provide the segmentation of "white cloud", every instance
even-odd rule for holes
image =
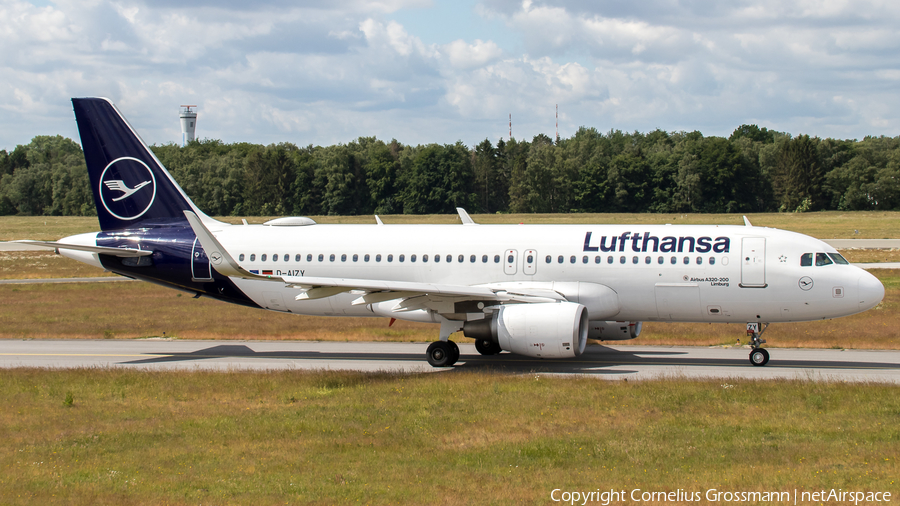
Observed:
[[[300,4],[287,0],[265,0],[251,4],[229,0],[156,0],[58,0],[42,8],[21,0],[0,0],[0,47],[13,49],[0,52],[0,148],[11,148],[37,134],[74,133],[69,97],[96,95],[112,97],[150,143],[180,140],[176,108],[183,103],[199,104],[198,134],[228,141],[281,142],[329,144],[371,134],[408,143],[464,141],[470,143],[505,135],[510,112],[518,138],[553,132],[555,104],[559,104],[561,135],[570,135],[580,124],[599,128],[689,130],[725,135],[742,123],[755,122],[768,127],[823,136],[897,135],[900,131],[900,99],[895,92],[900,73],[900,3],[878,0],[845,1],[719,0],[618,2],[483,0],[472,10],[490,29],[430,40],[428,24],[447,21],[429,18],[431,0],[314,0]],[[400,10],[415,22],[392,21],[389,15]]]
[[[469,44],[461,39],[457,40],[443,46],[442,50],[447,56],[451,65],[457,68],[466,68],[479,67],[491,62],[501,57],[502,52],[495,42],[489,41],[485,42],[479,39],[475,40],[473,44]]]

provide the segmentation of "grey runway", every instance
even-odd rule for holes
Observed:
[[[0,368],[33,367],[53,368],[112,367],[140,370],[341,370],[451,373],[455,371],[490,371],[526,374],[581,375],[613,380],[629,379],[684,378],[740,380],[745,379],[794,379],[828,381],[870,381],[900,384],[900,351],[789,349],[770,348],[771,360],[766,367],[753,367],[748,360],[749,350],[742,348],[618,346],[590,345],[582,356],[572,360],[538,360],[506,353],[485,358],[476,352],[473,345],[462,344],[460,361],[453,368],[435,369],[428,365],[424,356],[427,343],[373,343],[266,341],[195,341],[145,339],[137,340],[0,340]]]

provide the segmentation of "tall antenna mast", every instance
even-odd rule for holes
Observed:
[[[558,120],[558,104],[556,104],[556,142],[558,145],[559,141]]]
[[[509,138],[511,141],[512,137],[512,127],[511,116],[511,112],[509,115]]]

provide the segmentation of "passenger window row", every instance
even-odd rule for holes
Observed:
[[[448,264],[454,262],[454,256],[449,254],[443,256],[438,254],[431,257],[427,254],[420,256],[413,254],[408,256],[409,262],[417,262],[420,258],[423,263],[431,261],[439,264],[442,260]],[[291,254],[274,254],[270,257],[266,254],[262,254],[258,256],[260,262],[270,261],[275,262],[291,262]],[[383,254],[365,254],[361,257],[363,262],[369,262],[374,258],[374,262],[380,262],[384,259],[391,264],[395,258],[394,254],[381,255]],[[306,262],[325,261],[325,254],[312,255],[308,253],[305,258]],[[618,257],[618,264],[628,264],[628,258],[624,255]],[[455,257],[457,263],[465,263],[466,255],[461,254]],[[635,255],[631,257],[631,264],[641,264],[641,258]],[[643,264],[652,264],[654,259],[650,256],[643,256]],[[691,257],[683,255],[682,262],[685,266],[691,264]],[[477,255],[471,254],[468,258],[469,263],[475,263],[479,260]],[[611,255],[606,257],[606,264],[614,264],[617,260]],[[673,255],[669,259],[669,263],[673,265],[678,264],[679,258]],[[693,261],[698,265],[702,265],[704,261],[702,256],[696,256]],[[656,258],[656,263],[660,265],[665,264],[665,257],[661,255]],[[489,255],[483,254],[480,258],[481,263],[489,263]],[[356,263],[360,260],[360,255],[354,253],[349,259]],[[400,262],[405,262],[408,257],[404,254],[399,254],[396,258]],[[300,253],[293,256],[294,262],[300,262],[304,259]],[[335,262],[338,258],[335,253],[327,256],[329,262]],[[565,258],[562,254],[557,257],[557,264],[565,264]],[[348,254],[340,254],[340,262],[348,262]],[[569,264],[577,264],[577,257],[573,255],[569,257]],[[589,255],[581,256],[581,263],[589,264]],[[551,264],[553,260],[553,255],[546,255],[545,260],[546,264]],[[602,257],[598,255],[593,258],[595,264],[602,264]],[[249,254],[249,262],[257,261],[257,254]],[[500,263],[501,255],[493,255],[493,263]],[[706,261],[710,265],[715,265],[716,259],[712,256]],[[516,260],[513,255],[509,255],[506,263],[512,263]],[[242,252],[239,256],[239,261],[243,262],[247,257]],[[530,254],[527,258],[527,264],[533,263],[534,259]],[[836,263],[848,263],[838,254],[842,261]]]
[[[653,259],[650,255],[643,257],[643,264],[653,264]],[[624,264],[628,263],[628,258],[623,255],[618,257],[618,264]],[[641,263],[641,258],[636,255],[631,257],[631,264],[637,264]],[[616,261],[614,256],[611,255],[606,257],[606,264],[614,264]],[[691,262],[691,257],[685,255],[682,260],[682,264],[689,265]],[[703,264],[703,256],[696,256],[694,261],[698,266]],[[656,258],[656,263],[661,265],[665,263],[665,257],[661,255]],[[671,256],[669,260],[670,264],[674,265],[678,263],[678,256]],[[602,256],[596,255],[593,260],[595,264],[602,264]],[[706,262],[710,265],[715,265],[716,261],[715,257],[710,256]],[[581,263],[585,264],[589,264],[589,256],[585,255],[581,257]],[[562,264],[566,261],[563,255],[559,255],[557,258],[557,264]],[[573,264],[577,263],[577,257],[573,255],[569,257],[569,263]],[[545,259],[546,264],[551,264],[553,260],[551,255],[547,255]]]
[[[430,256],[426,253],[420,257],[412,253],[408,258],[410,262],[417,262],[420,258],[423,263],[431,261],[439,264],[442,260],[451,264],[454,260],[453,255],[448,254],[443,257],[439,255]],[[363,262],[369,262],[374,258],[374,262],[380,262],[384,259],[388,262],[393,262],[395,258],[393,254],[384,255],[380,254],[371,255],[367,254],[362,255],[354,254],[348,258],[357,263],[361,257]],[[258,256],[260,262],[270,261],[275,262],[291,262],[291,254],[280,255],[272,254],[270,258],[267,254],[262,254]],[[325,261],[325,255],[319,253],[316,257],[312,254],[307,254],[305,260],[310,263],[316,258],[319,262]],[[459,254],[456,258],[457,263],[465,263],[466,255]],[[476,263],[478,259],[477,254],[468,256],[469,263]],[[405,262],[408,257],[404,254],[399,254],[396,258],[400,262]],[[304,259],[301,254],[295,254],[293,262],[300,262]],[[480,257],[481,263],[489,263],[489,256],[485,254]],[[330,254],[327,259],[331,262],[335,262],[338,257],[334,254]],[[257,254],[249,254],[249,262],[257,261]],[[347,262],[348,254],[340,254],[340,262]],[[501,255],[493,255],[493,263],[500,263]],[[248,256],[241,252],[238,258],[242,263]]]

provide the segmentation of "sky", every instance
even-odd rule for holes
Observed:
[[[198,105],[197,137],[233,142],[332,145],[370,136],[412,144],[494,141],[509,138],[509,114],[514,138],[529,140],[539,133],[555,136],[557,105],[559,135],[568,138],[581,126],[646,132],[657,129],[726,136],[743,123],[796,134],[861,140],[866,135],[900,136],[900,1],[883,0],[602,0],[311,0],[303,2],[284,0],[153,0],[0,0],[0,150],[27,143],[36,135],[61,135],[78,140],[70,97],[99,96],[111,98],[148,144],[180,143],[179,105]]]

